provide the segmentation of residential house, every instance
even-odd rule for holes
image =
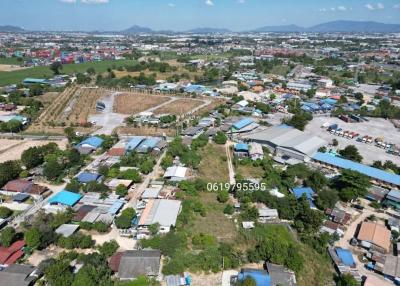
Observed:
[[[11,245],[12,246],[6,247],[0,246],[0,265],[9,265],[13,264],[24,255],[24,253],[23,249],[25,245],[25,241],[23,240],[19,240],[15,242]]]
[[[373,222],[368,221],[362,223],[358,232],[357,238],[361,246],[371,250],[375,250],[384,253],[389,253],[391,244],[391,232],[383,225]]]
[[[111,257],[109,261],[109,265],[112,270],[117,273],[117,277],[121,280],[133,280],[139,276],[143,275],[151,277],[156,277],[160,274],[160,270],[161,250],[143,250],[131,250],[123,252],[118,252]]]
[[[0,270],[0,286],[33,286],[38,279],[39,279],[42,274],[36,267],[30,265],[14,264]]]
[[[249,144],[249,157],[254,161],[258,160],[258,159],[262,160],[264,156],[264,154],[263,150],[262,145],[258,143],[253,142]]]

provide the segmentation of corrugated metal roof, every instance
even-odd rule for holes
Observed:
[[[317,152],[313,157],[313,159],[318,161],[332,165],[340,168],[353,170],[361,173],[368,176],[368,177],[372,178],[395,185],[400,186],[400,175],[392,174],[383,170],[368,166],[355,162],[348,160],[326,153]]]
[[[81,198],[82,197],[80,194],[67,191],[64,190],[56,194],[51,198],[50,197],[49,203],[52,204],[56,203],[59,204],[71,206],[75,205]]]
[[[244,118],[234,123],[233,126],[236,129],[241,129],[254,122],[254,120],[250,118]]]
[[[78,147],[80,146],[87,145],[92,146],[96,148],[99,148],[102,144],[104,140],[101,138],[96,136],[92,136],[84,140],[77,145]]]
[[[136,149],[145,138],[146,137],[139,136],[135,136],[134,138],[133,136],[127,144],[126,143],[125,150],[130,151],[132,151]]]
[[[303,194],[306,194],[307,199],[313,199],[313,196],[315,193],[313,189],[309,187],[300,187],[296,188],[293,188],[292,190],[294,194],[297,199],[301,198]]]
[[[354,266],[355,264],[355,262],[353,257],[351,251],[346,249],[340,248],[336,248],[335,250],[338,256],[342,262],[344,264],[348,266]]]

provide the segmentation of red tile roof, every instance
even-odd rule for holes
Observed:
[[[111,156],[120,157],[125,155],[125,148],[114,148],[110,149],[107,153],[108,156]]]
[[[121,261],[121,257],[122,257],[124,253],[122,252],[118,252],[111,256],[111,257],[108,264],[109,264],[109,266],[113,271],[114,272],[118,272],[119,266]]]
[[[4,190],[11,192],[29,192],[31,189],[33,185],[34,184],[30,181],[18,179],[17,180],[13,180],[8,182],[4,187]]]
[[[25,241],[21,240],[14,242],[11,246],[7,248],[3,247],[0,247],[0,264],[5,264],[9,265],[14,263],[25,254],[22,250],[22,249],[25,245]]]

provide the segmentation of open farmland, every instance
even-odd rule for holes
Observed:
[[[57,97],[57,100],[52,101],[52,102],[32,125],[28,128],[27,132],[32,133],[62,133],[63,127],[72,125],[77,126],[82,125],[87,122],[89,114],[96,112],[95,107],[97,101],[101,98],[105,96],[107,92],[103,89],[95,88],[87,88],[71,87],[73,88],[68,88]]]
[[[30,139],[22,140],[16,140],[0,139],[0,145],[2,146],[0,150],[0,163],[10,160],[15,160],[20,158],[22,153],[26,150],[31,147],[36,147],[45,145],[52,142],[56,143],[61,149],[66,149],[67,144],[67,140],[59,141],[48,141],[28,140]]]
[[[179,116],[184,115],[199,106],[203,104],[204,104],[204,102],[200,100],[190,99],[178,99],[161,107],[156,109],[154,112],[156,114],[173,114]]]
[[[39,66],[37,67],[32,67],[27,69],[11,71],[0,71],[0,86],[11,84],[19,83],[27,77],[46,78],[52,77],[53,73],[48,66]],[[109,61],[87,62],[79,64],[67,64],[62,67],[61,73],[66,74],[82,73],[86,72],[88,68],[94,68],[97,73],[102,73],[106,72],[108,68],[117,68],[120,66],[131,65],[136,62],[132,60],[111,60]],[[11,64],[6,62],[3,64]]]
[[[116,95],[114,105],[114,112],[122,114],[130,114],[128,115],[139,113],[143,111],[147,110],[153,107],[156,107],[161,104],[168,102],[172,98],[164,96],[157,96],[145,94],[135,93],[125,93]]]

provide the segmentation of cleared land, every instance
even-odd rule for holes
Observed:
[[[57,98],[57,100],[53,100],[49,106],[45,110],[33,124],[28,128],[27,133],[63,133],[63,129],[67,126],[78,126],[86,123],[89,115],[96,112],[95,108],[96,102],[107,94],[106,90],[99,88],[86,88],[72,87],[64,90]]]
[[[163,103],[168,102],[171,98],[164,96],[157,96],[145,94],[135,93],[126,93],[115,96],[114,104],[114,112],[122,114],[136,114],[149,109],[157,106]]]
[[[0,72],[9,72],[21,70],[27,69],[27,67],[22,67],[18,65],[12,65],[4,64],[0,64]]]
[[[363,163],[372,165],[373,161],[379,160],[383,161],[390,160],[397,164],[400,164],[400,156],[396,156],[391,154],[386,153],[384,149],[376,147],[374,144],[366,144],[361,142],[357,142],[356,139],[348,139],[338,136],[333,135],[324,128],[320,128],[324,123],[328,122],[332,124],[338,124],[339,128],[353,132],[359,133],[361,137],[367,135],[374,138],[378,137],[382,137],[385,142],[392,143],[399,145],[400,139],[400,133],[389,120],[378,118],[369,118],[369,122],[353,123],[347,123],[335,117],[315,117],[306,127],[306,131],[318,136],[331,143],[333,138],[339,142],[338,149],[342,149],[349,145],[355,145],[363,157]]]
[[[59,92],[48,92],[44,94],[36,97],[34,98],[39,101],[46,107],[52,104],[57,98],[60,94]]]
[[[0,163],[10,160],[20,159],[22,152],[31,147],[36,147],[45,145],[52,142],[56,143],[61,149],[66,149],[67,144],[67,140],[59,141],[51,141],[25,140],[15,140],[1,139],[0,142],[1,146],[0,155]],[[4,146],[9,146],[5,148]]]
[[[199,106],[203,104],[204,104],[204,102],[200,100],[190,99],[179,99],[177,100],[172,102],[161,107],[156,109],[154,112],[156,114],[173,114],[179,116],[184,115]]]
[[[209,144],[201,151],[202,160],[199,166],[198,177],[202,178],[207,182],[220,182],[225,183],[229,182],[229,174],[226,155],[225,148],[223,145]]]

